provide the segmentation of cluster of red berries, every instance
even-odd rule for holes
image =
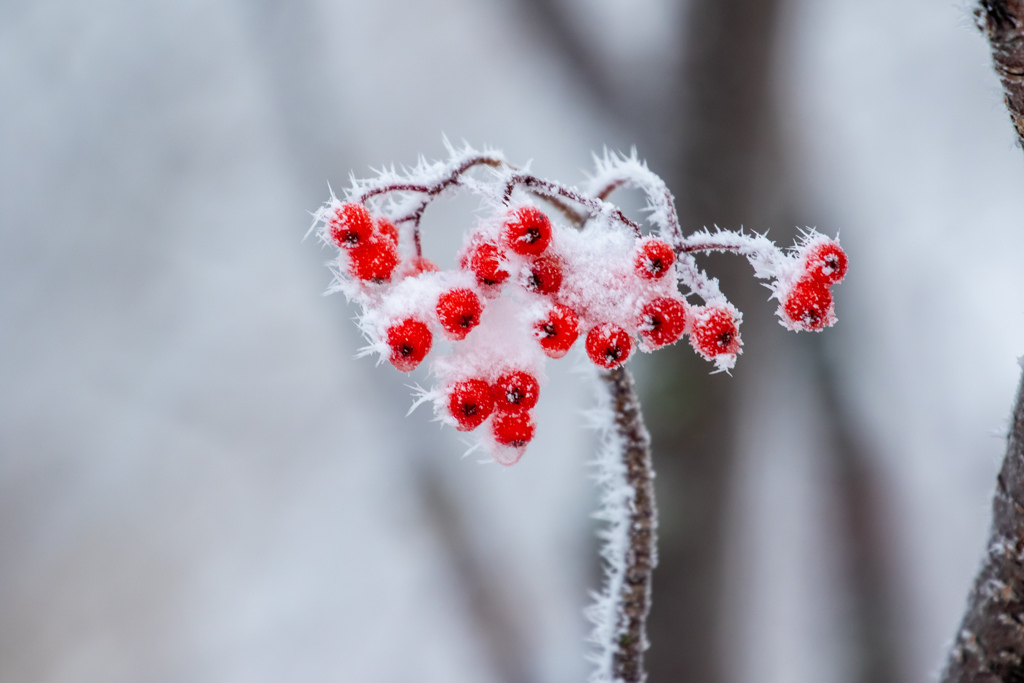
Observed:
[[[846,254],[836,242],[825,237],[818,237],[808,242],[801,250],[800,268],[789,287],[784,287],[779,312],[788,328],[795,330],[818,331],[835,323],[834,302],[830,287],[842,281],[847,271],[848,261]]]
[[[553,231],[549,217],[533,206],[524,206],[508,213],[498,239],[473,241],[461,260],[462,268],[475,274],[478,292],[466,287],[447,290],[439,296],[433,313],[448,339],[462,340],[480,321],[485,298],[496,298],[511,275],[510,254],[526,261],[519,283],[525,290],[549,298],[546,313],[534,324],[533,332],[543,352],[550,358],[563,358],[579,337],[581,325],[580,315],[558,297],[564,280],[564,259],[550,252]],[[603,368],[613,368],[625,362],[634,350],[634,334],[639,336],[644,349],[651,350],[676,342],[689,331],[694,348],[706,358],[737,353],[739,340],[735,317],[728,308],[711,306],[694,311],[680,296],[656,296],[644,304],[630,327],[609,322],[591,321],[584,346],[590,359]],[[397,232],[386,218],[374,218],[362,204],[346,203],[337,208],[326,226],[331,240],[348,254],[348,273],[355,279],[377,283],[389,282],[399,265]],[[386,330],[386,341],[390,350],[390,360],[397,369],[407,372],[418,366],[432,348],[433,336],[428,322],[416,316],[397,321]],[[672,273],[676,255],[670,245],[656,237],[639,240],[633,258],[633,274],[641,280],[660,280]],[[401,272],[406,276],[438,270],[428,259],[416,258],[416,265]]]
[[[497,444],[515,449],[522,449],[534,437],[535,425],[531,412],[536,405],[539,397],[539,381],[531,374],[522,370],[508,370],[500,374],[491,382],[481,378],[471,378],[456,382],[447,389],[447,410],[454,420],[459,431],[472,431],[484,423],[494,413],[491,423],[491,434]]]
[[[406,373],[417,367],[430,352],[437,329],[451,341],[463,341],[480,324],[486,308],[501,296],[506,285],[515,285],[530,317],[531,333],[543,355],[556,359],[565,356],[582,333],[587,356],[598,366],[611,369],[624,363],[637,348],[648,352],[672,344],[688,334],[693,348],[703,357],[727,369],[740,351],[739,314],[729,303],[710,302],[702,307],[689,304],[678,292],[675,274],[676,253],[670,244],[654,236],[621,242],[613,254],[595,251],[593,258],[576,253],[569,235],[555,231],[547,215],[531,205],[510,210],[500,223],[474,231],[461,254],[457,272],[441,273],[435,264],[422,257],[401,258],[397,229],[385,217],[374,217],[364,205],[351,202],[333,206],[325,221],[326,236],[343,251],[342,264],[353,281],[359,282],[367,306],[374,307],[404,286],[380,287],[414,278],[415,301],[396,313],[382,314],[379,332],[393,366]],[[534,437],[535,425],[531,413],[540,391],[537,376],[496,350],[487,363],[452,365],[454,370],[443,372],[443,410],[460,431],[472,431],[490,420],[490,432],[495,444],[520,451]],[[805,244],[799,273],[779,287],[783,320],[794,329],[818,330],[835,320],[829,286],[840,281],[846,270],[846,256],[835,242],[820,237]],[[493,338],[485,335],[477,345],[488,345]]]
[[[503,225],[500,240],[475,242],[463,258],[462,265],[474,273],[481,288],[492,297],[509,277],[509,252],[528,259],[521,284],[529,291],[549,298],[550,304],[544,317],[535,323],[534,334],[545,354],[556,359],[564,356],[577,339],[583,326],[580,316],[560,294],[564,277],[565,259],[549,252],[552,230],[548,217],[534,207],[523,207],[510,213]],[[691,342],[701,355],[709,359],[736,353],[740,347],[736,318],[731,309],[721,306],[711,306],[694,311],[675,291],[674,278],[670,278],[673,294],[668,296],[656,296],[644,303],[630,326],[599,320],[590,320],[585,342],[586,353],[594,363],[604,368],[613,368],[627,361],[634,348],[634,335],[638,335],[645,350],[653,350],[676,342],[685,334],[692,331]],[[638,240],[633,256],[632,276],[645,281],[661,280],[672,274],[676,256],[670,244],[656,238]]]

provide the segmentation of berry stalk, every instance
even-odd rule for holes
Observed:
[[[612,418],[599,459],[598,481],[601,488],[602,507],[595,516],[609,524],[600,534],[605,542],[601,552],[605,565],[605,582],[596,604],[587,612],[596,625],[592,639],[600,648],[596,658],[597,669],[591,679],[592,683],[643,683],[647,677],[642,658],[649,645],[646,633],[646,624],[651,604],[652,573],[657,562],[656,545],[657,512],[655,500],[649,435],[644,423],[632,376],[623,365],[600,373],[606,392]]]

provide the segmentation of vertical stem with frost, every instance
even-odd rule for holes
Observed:
[[[603,447],[598,460],[598,480],[601,487],[601,508],[596,516],[609,524],[600,534],[605,542],[602,553],[605,563],[605,586],[589,613],[595,623],[594,640],[600,649],[595,658],[598,667],[592,680],[596,683],[618,682],[643,683],[646,679],[642,653],[648,648],[646,623],[651,604],[652,571],[656,563],[656,532],[657,520],[649,440],[631,374],[624,366],[601,372],[601,378],[607,390],[606,414],[601,421],[605,431]]]

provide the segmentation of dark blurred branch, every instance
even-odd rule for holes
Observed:
[[[1024,680],[1024,376],[1018,390],[1008,438],[1007,452],[997,479],[997,488],[993,502],[993,519],[986,556],[968,598],[968,606],[941,679],[942,683],[990,683],[1003,682],[1018,683]]]
[[[979,28],[987,37],[991,46],[993,63],[1004,89],[1004,100],[1017,134],[1018,144],[1024,148],[1024,0],[981,0],[975,11],[976,22]]]
[[[901,675],[902,664],[900,649],[903,645],[900,628],[895,617],[899,610],[889,550],[891,540],[887,535],[889,509],[882,480],[863,440],[863,432],[856,429],[839,396],[839,382],[825,352],[825,339],[813,337],[808,341],[813,351],[809,356],[815,360],[815,383],[825,424],[830,432],[830,446],[836,467],[837,483],[834,498],[841,527],[842,549],[851,598],[846,622],[852,641],[849,645],[854,655],[851,680],[862,683],[897,683],[906,678]]]
[[[501,589],[501,580],[485,566],[454,498],[447,489],[442,477],[431,467],[422,467],[418,481],[427,522],[431,524],[450,563],[458,586],[466,602],[465,607],[474,632],[483,640],[485,655],[489,658],[496,680],[502,683],[536,683],[527,666],[529,658],[522,625],[515,618]]]
[[[575,73],[576,79],[583,84],[588,92],[602,109],[615,115],[621,115],[622,103],[606,72],[599,62],[591,43],[576,26],[569,10],[565,9],[558,0],[517,0],[516,4],[524,10],[531,21],[532,27]]]
[[[760,226],[778,217],[766,215],[765,208],[781,203],[771,194],[785,190],[772,180],[785,176],[783,161],[770,146],[775,124],[772,94],[774,58],[780,0],[689,0],[680,18],[681,59],[665,89],[665,101],[653,115],[645,139],[661,141],[651,165],[668,170],[663,176],[676,195],[680,221],[685,232],[707,225]],[[736,405],[741,383],[721,375],[709,375],[702,361],[686,348],[671,348],[660,353],[658,377],[648,404],[653,441],[661,454],[657,484],[665,510],[659,547],[658,598],[652,609],[650,628],[653,644],[649,665],[653,680],[716,683],[724,679],[721,654],[746,648],[744,643],[724,641],[721,615],[727,495],[735,455]],[[763,306],[763,290],[747,276],[746,264],[731,258],[708,257],[728,297],[745,312]]]

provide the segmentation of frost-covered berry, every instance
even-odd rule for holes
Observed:
[[[785,298],[782,309],[789,323],[785,326],[795,330],[820,331],[825,327],[834,324],[835,320],[833,297],[826,284],[806,276],[796,284]]]
[[[804,256],[804,265],[806,273],[815,280],[828,285],[836,284],[842,281],[847,271],[848,259],[843,249],[834,240],[823,238],[810,243]]]
[[[508,279],[509,273],[502,263],[502,253],[496,244],[489,242],[484,242],[474,246],[467,256],[464,266],[473,272],[481,285],[489,287],[502,284]]]
[[[448,411],[455,420],[459,431],[472,431],[481,425],[494,410],[494,402],[491,388],[486,381],[478,379],[469,379],[453,384],[448,393]]]
[[[530,206],[523,206],[509,213],[502,228],[502,242],[516,254],[537,256],[544,252],[550,244],[552,232],[552,228],[549,218],[537,208]]]
[[[550,255],[543,255],[533,260],[528,266],[524,284],[528,290],[544,295],[550,295],[555,293],[560,289],[563,278],[563,271],[560,259]]]
[[[492,433],[498,444],[517,448],[523,448],[533,438],[535,431],[535,424],[529,412],[524,409],[496,413],[492,421]]]
[[[327,229],[331,241],[340,248],[350,249],[365,242],[371,235],[373,231],[373,219],[367,208],[361,204],[350,202],[346,202],[337,208],[328,222]]]
[[[559,304],[555,304],[548,310],[547,315],[536,323],[534,327],[534,333],[537,338],[544,353],[549,357],[555,359],[564,357],[579,336],[579,320],[577,314],[569,307]]]
[[[378,233],[388,238],[396,245],[399,243],[399,234],[394,224],[385,217],[382,216],[377,218],[376,223],[376,228]]]
[[[688,314],[686,303],[680,299],[668,297],[659,297],[646,304],[641,311],[638,322],[639,333],[649,348],[654,349],[674,343],[683,336],[687,322]]]
[[[502,374],[494,383],[493,388],[495,407],[500,411],[521,410],[530,410],[535,406],[539,397],[539,383],[533,375],[523,371],[511,371]]]
[[[632,350],[632,340],[629,334],[620,327],[611,323],[603,323],[591,329],[587,336],[585,345],[588,356],[595,364],[608,369],[619,366],[627,360]]]
[[[639,243],[634,263],[635,270],[639,276],[645,279],[658,279],[669,273],[675,261],[675,252],[667,242],[656,238],[648,238]]]
[[[439,322],[449,338],[456,340],[464,339],[469,332],[479,324],[481,314],[483,310],[483,303],[479,296],[471,290],[466,288],[456,288],[444,292],[439,296],[436,309]]]
[[[403,273],[405,277],[414,277],[424,273],[435,272],[439,272],[440,268],[431,260],[425,257],[419,256],[409,259]]]
[[[740,339],[737,323],[731,311],[723,306],[711,305],[698,309],[694,314],[694,320],[690,336],[691,345],[703,357],[707,360],[712,360],[719,356],[726,355],[735,355],[740,349]]]
[[[428,326],[421,321],[414,318],[408,318],[386,329],[387,343],[391,351],[389,360],[397,369],[403,372],[409,372],[419,365],[431,348],[432,342],[432,334]]]
[[[396,245],[388,238],[372,233],[370,237],[349,249],[349,271],[352,276],[360,280],[367,281],[382,282],[389,281],[399,262],[399,257]]]

